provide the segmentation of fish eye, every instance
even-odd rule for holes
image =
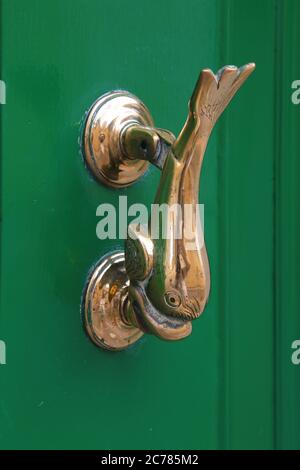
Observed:
[[[167,292],[164,297],[167,304],[169,306],[173,308],[179,307],[181,304],[181,298],[179,294],[175,292]]]

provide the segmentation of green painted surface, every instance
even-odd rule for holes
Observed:
[[[276,120],[275,201],[275,225],[276,229],[275,246],[275,282],[276,321],[275,325],[276,341],[276,410],[277,425],[276,430],[276,446],[282,449],[300,449],[300,367],[291,363],[291,356],[294,351],[290,348],[294,341],[300,339],[300,292],[299,288],[300,270],[299,258],[300,223],[299,210],[300,190],[298,178],[300,171],[300,161],[299,157],[300,143],[300,105],[292,105],[291,100],[291,83],[300,78],[300,65],[298,45],[300,44],[300,2],[295,0],[288,2],[277,2],[277,35],[276,42],[277,48],[276,73],[278,77],[276,92]]]
[[[274,447],[274,330],[273,277],[273,181],[274,163],[274,29],[275,25],[273,0],[261,2],[244,2],[228,0],[222,9],[224,22],[222,53],[223,62],[243,63],[249,59],[257,64],[256,72],[226,115],[225,119],[221,125],[220,174],[222,192],[220,193],[221,223],[219,243],[223,261],[220,281],[223,288],[221,295],[223,309],[221,322],[225,332],[221,336],[224,358],[221,371],[224,383],[223,410],[224,416],[222,437],[224,447],[237,449],[254,448],[264,449]]]
[[[1,246],[1,301],[0,338],[7,343],[7,364],[0,367],[0,448],[104,448],[155,449],[300,447],[300,429],[293,413],[299,388],[300,369],[290,364],[290,341],[300,336],[297,310],[299,303],[294,282],[288,283],[289,276],[297,276],[297,266],[293,257],[297,226],[294,221],[295,206],[286,210],[289,201],[280,197],[292,177],[296,195],[297,150],[299,146],[296,133],[300,107],[291,109],[289,102],[275,98],[280,91],[277,75],[282,60],[288,68],[282,83],[288,101],[291,80],[300,78],[296,54],[285,57],[286,45],[279,56],[276,45],[281,24],[277,1],[269,0],[261,2],[231,0],[159,1],[59,0],[1,0],[1,78],[7,83],[7,104],[1,107],[1,193],[2,215]],[[258,69],[239,93],[217,126],[207,151],[203,170],[200,200],[205,203],[205,230],[212,277],[211,299],[204,315],[195,323],[192,337],[172,345],[149,336],[130,350],[116,354],[98,351],[84,335],[80,324],[79,307],[81,292],[88,269],[104,252],[123,244],[111,241],[101,242],[96,237],[96,207],[103,202],[117,203],[119,195],[128,195],[128,203],[152,203],[160,172],[153,168],[138,184],[126,190],[116,191],[102,187],[90,178],[81,161],[77,142],[82,118],[89,105],[101,94],[115,88],[126,88],[141,98],[151,110],[157,125],[178,133],[186,116],[188,99],[201,68],[210,67],[215,70],[226,63],[242,64],[249,61],[257,62]],[[284,27],[299,11],[298,2],[290,0],[285,8]],[[288,236],[274,214],[284,214],[290,224]],[[281,271],[286,243],[290,248],[286,276]],[[283,106],[288,124],[278,125],[278,106]],[[283,155],[288,148],[292,164],[289,171],[284,164]],[[300,32],[294,19],[294,33],[289,36],[290,45]],[[286,300],[292,298],[288,315],[284,310]],[[282,180],[278,181],[279,165],[283,165]],[[286,315],[287,320],[285,331],[280,326]],[[278,132],[284,134],[278,149]],[[291,138],[282,131],[291,129]]]

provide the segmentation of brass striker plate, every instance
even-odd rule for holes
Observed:
[[[122,146],[122,135],[127,128],[132,125],[137,125],[153,127],[154,125],[151,115],[147,108],[137,97],[126,91],[118,90],[106,94],[97,99],[88,112],[83,133],[82,150],[84,158],[89,169],[93,176],[103,183],[114,188],[125,187],[133,183],[145,173],[149,165],[148,161],[131,158],[127,155]]]
[[[87,333],[90,338],[96,345],[108,350],[115,351],[119,351],[124,349],[131,345],[141,338],[143,332],[134,326],[128,325],[122,320],[122,309],[127,301],[127,290],[129,283],[125,268],[125,261],[124,252],[120,251],[115,251],[104,256],[93,268],[87,280],[82,299],[82,304],[81,308],[84,326]]]

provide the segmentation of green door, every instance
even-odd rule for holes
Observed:
[[[6,359],[0,366],[0,449],[141,449],[300,448],[300,365],[292,364],[292,342],[300,339],[299,294],[299,210],[299,140],[300,107],[291,101],[292,83],[300,77],[299,43],[300,35],[300,3],[296,0],[172,0],[156,1],[95,0],[1,0],[1,78],[6,90],[6,103],[1,105],[1,304],[0,337]],[[78,142],[83,116],[91,104],[106,91],[122,88],[134,93],[149,107],[157,126],[179,133],[187,113],[187,103],[200,70],[208,67],[215,71],[225,64],[242,65],[253,60],[258,68],[218,122],[208,147],[201,178],[201,202],[205,204],[205,237],[211,268],[212,286],[210,300],[203,316],[195,322],[192,335],[183,341],[168,343],[148,335],[130,349],[114,354],[97,349],[83,333],[79,308],[82,289],[90,266],[109,250],[123,247],[123,241],[99,240],[96,235],[96,209],[103,201],[117,206],[119,195],[128,195],[128,205],[136,202],[151,205],[161,173],[153,167],[137,184],[122,190],[109,189],[92,180],[81,159]]]

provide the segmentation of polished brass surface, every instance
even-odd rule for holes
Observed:
[[[123,252],[118,251],[105,255],[92,269],[88,277],[82,298],[82,317],[86,332],[90,338],[96,345],[108,350],[114,351],[118,351],[126,348],[141,338],[143,332],[138,328],[125,322],[122,316],[122,312],[126,309],[128,287],[129,281],[125,269]]]
[[[125,187],[133,183],[145,173],[149,165],[148,161],[126,154],[122,146],[122,134],[129,127],[133,125],[137,126],[153,127],[153,121],[149,112],[143,103],[135,96],[125,91],[120,90],[108,93],[99,98],[92,106],[87,114],[84,127],[82,143],[82,152],[87,166],[94,177],[105,184],[116,188],[121,187]]]
[[[209,136],[217,120],[239,88],[255,68],[255,64],[249,64],[239,69],[233,66],[224,67],[216,75],[209,69],[202,71],[191,98],[187,120],[179,136],[170,149],[163,168],[159,186],[155,198],[155,205],[167,204],[169,208],[175,205],[179,205],[183,214],[187,204],[192,208],[191,218],[193,222],[192,238],[185,233],[185,220],[176,212],[167,221],[171,234],[170,238],[147,239],[148,244],[152,243],[151,250],[151,259],[145,251],[145,238],[136,233],[137,240],[127,239],[125,253],[127,270],[130,280],[129,294],[130,304],[134,312],[131,316],[136,324],[142,326],[162,338],[162,322],[164,326],[163,335],[165,339],[177,339],[190,333],[191,329],[190,321],[198,318],[203,311],[208,299],[210,288],[210,270],[205,245],[202,241],[203,237],[201,226],[196,227],[200,171]],[[182,223],[182,238],[176,239],[174,235]],[[147,277],[141,275],[140,265]]]
[[[164,339],[175,340],[183,338],[192,332],[191,321],[199,317],[203,311],[207,302],[210,290],[210,271],[201,224],[197,223],[199,184],[201,167],[208,140],[214,125],[237,91],[255,68],[255,64],[248,64],[243,67],[227,66],[215,74],[207,68],[201,72],[190,101],[188,116],[184,127],[175,141],[170,133],[156,129],[135,126],[122,133],[125,151],[141,158],[146,158],[163,170],[154,202],[156,206],[166,205],[169,209],[167,217],[167,225],[170,236],[162,237],[164,222],[153,208],[147,229],[137,226],[129,226],[125,250],[125,261],[126,271],[130,281],[128,289],[128,301],[122,304],[122,318],[125,323]],[[188,234],[184,215],[187,207],[191,208],[189,219],[192,229]],[[159,236],[155,238],[151,232],[153,220],[156,220]],[[183,236],[176,237],[179,228]],[[171,207],[177,207],[178,211],[171,211]],[[104,315],[108,315],[112,312],[107,310]]]
[[[137,125],[129,125],[122,134],[122,147],[126,156],[129,158],[136,158],[149,161],[154,165],[161,169],[168,154],[170,148],[175,140],[175,136],[170,131],[157,128],[149,128]]]

